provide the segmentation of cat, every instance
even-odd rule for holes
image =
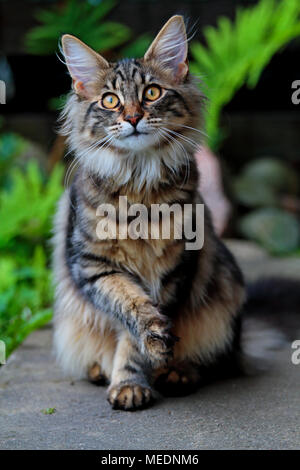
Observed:
[[[62,37],[62,47],[67,66],[73,82],[73,88],[62,115],[62,133],[68,136],[68,144],[78,166],[75,178],[60,200],[55,220],[53,265],[55,282],[54,344],[57,357],[64,370],[78,377],[85,377],[97,384],[108,384],[108,401],[114,409],[133,410],[144,408],[153,403],[158,391],[167,395],[184,395],[212,378],[239,373],[243,366],[243,353],[241,345],[241,314],[246,296],[243,276],[232,255],[213,230],[210,213],[198,191],[198,173],[193,154],[202,124],[205,99],[189,70],[187,37],[183,17],[175,15],[166,23],[141,59],[124,59],[111,64],[78,39],[67,34]],[[205,237],[201,249],[187,249],[185,237],[178,239],[173,235],[168,238],[102,238],[97,236],[97,226],[102,217],[97,210],[101,204],[109,205],[119,212],[119,197],[126,197],[128,205],[142,204],[148,209],[156,204],[188,204],[193,208],[191,218],[194,223],[196,206],[204,204],[204,225],[196,228]],[[174,229],[178,221],[176,213],[170,223]],[[165,221],[163,213],[157,222],[160,228]]]

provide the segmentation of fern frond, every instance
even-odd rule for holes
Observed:
[[[206,46],[196,43],[191,44],[191,52],[194,59],[191,65],[191,71],[201,77],[205,83],[209,100],[207,109],[206,124],[206,132],[209,136],[208,145],[215,150],[219,146],[221,133],[219,121],[222,109],[232,98],[237,91],[245,84],[249,87],[253,87],[257,84],[262,72],[273,56],[289,42],[300,35],[300,3],[296,0],[261,0],[255,7],[237,10],[234,22],[222,17],[218,19],[216,29],[210,26],[204,29],[204,35],[206,42]]]
[[[113,9],[117,2],[114,0],[103,0],[98,5],[93,5],[88,2],[79,0],[67,0],[62,9],[59,4],[50,10],[39,11],[35,16],[41,25],[34,28],[28,32],[25,38],[25,48],[30,53],[44,55],[53,54],[57,49],[59,39],[63,33],[68,33],[77,36],[91,47],[100,52],[123,44],[130,38],[131,32],[129,28],[119,23],[113,22],[108,22],[104,20],[107,14]]]

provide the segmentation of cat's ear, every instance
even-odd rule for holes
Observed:
[[[62,46],[63,52],[69,72],[73,80],[73,87],[75,92],[83,97],[88,98],[94,93],[94,86],[100,70],[107,69],[109,66],[108,62],[100,55],[77,38],[68,34],[62,35]]]
[[[156,37],[145,54],[144,59],[145,61],[150,60],[155,60],[169,68],[174,72],[174,76],[177,81],[184,79],[188,71],[188,64],[187,59],[188,49],[186,31],[184,21],[182,16],[176,15],[169,19],[169,21],[165,24]]]

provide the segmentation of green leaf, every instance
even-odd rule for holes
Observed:
[[[41,412],[46,415],[50,415],[55,413],[56,412],[56,408],[52,407],[49,408],[43,409],[42,408]]]

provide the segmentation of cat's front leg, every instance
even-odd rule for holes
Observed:
[[[111,384],[108,390],[108,401],[114,409],[120,409],[128,411],[132,411],[144,408],[150,405],[154,399],[153,391],[148,382],[148,377],[150,374],[150,368],[130,335],[124,330],[119,337],[118,343],[114,358],[111,380]]]
[[[135,339],[140,350],[147,362],[156,367],[163,366],[172,356],[174,343],[176,339],[170,332],[172,326],[168,317],[161,314],[156,307],[152,304],[151,300],[137,280],[127,273],[114,271],[108,262],[103,262],[99,257],[99,264],[95,255],[83,258],[83,254],[73,267],[74,279],[84,296],[98,309],[113,318],[130,332]]]

